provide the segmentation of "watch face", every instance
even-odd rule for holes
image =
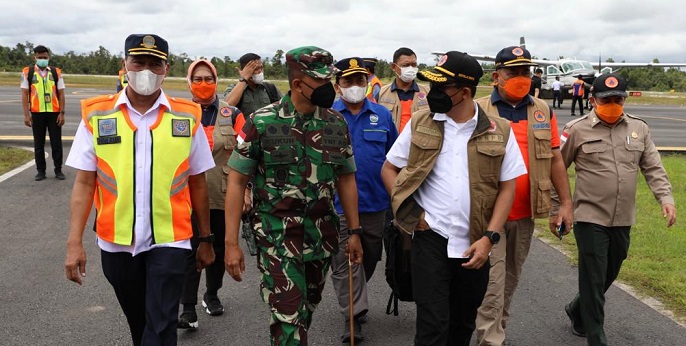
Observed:
[[[495,232],[493,233],[492,234],[492,239],[493,243],[495,243],[499,242],[500,238],[500,234],[496,232]]]

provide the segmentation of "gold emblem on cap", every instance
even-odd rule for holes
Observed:
[[[142,46],[146,48],[155,48],[155,41],[154,37],[150,35],[147,35],[143,37],[141,45]]]
[[[349,64],[351,69],[352,68],[356,68],[360,65],[358,65],[358,61],[355,59],[350,59]]]
[[[631,135],[631,136],[633,139],[637,139],[638,138],[638,134],[636,132],[632,132]]]

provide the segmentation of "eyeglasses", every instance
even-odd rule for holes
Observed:
[[[194,76],[196,77],[192,77],[191,81],[195,84],[199,84],[203,82],[203,81],[208,84],[214,84],[215,82],[215,78],[212,76],[204,76],[206,77],[198,76]]]

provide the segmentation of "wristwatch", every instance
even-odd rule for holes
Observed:
[[[215,239],[215,235],[212,233],[210,233],[209,236],[203,237],[199,237],[197,238],[198,242],[202,242],[213,243]]]
[[[496,244],[500,241],[500,233],[495,231],[485,231],[484,236],[486,236],[494,246]]]
[[[349,236],[350,235],[355,235],[353,234],[361,235],[363,233],[363,229],[360,225],[360,227],[352,229],[348,229]]]
[[[239,76],[238,82],[247,82],[247,80],[241,76],[240,78]]]

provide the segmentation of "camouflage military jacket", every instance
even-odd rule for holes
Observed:
[[[315,260],[330,256],[338,250],[339,219],[333,206],[334,190],[338,175],[352,173],[356,170],[348,128],[343,117],[335,110],[318,108],[313,114],[301,114],[296,112],[288,93],[277,103],[255,111],[239,133],[239,144],[229,160],[229,167],[246,175],[255,174],[254,185],[255,226],[258,245],[273,255],[300,258],[304,261]]]

